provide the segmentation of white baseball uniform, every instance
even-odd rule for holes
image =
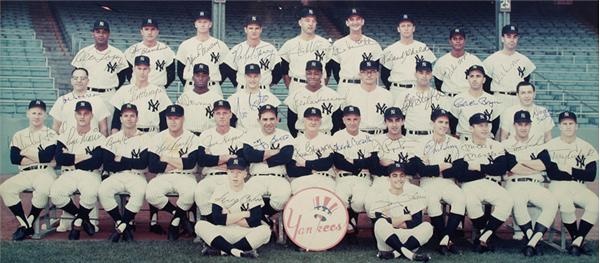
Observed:
[[[531,136],[535,136],[540,135],[544,136],[545,133],[552,130],[555,125],[551,115],[547,108],[534,104],[528,108],[524,107],[519,104],[506,108],[500,116],[500,126],[504,131],[508,131],[510,136],[514,135],[516,131],[514,127],[514,115],[517,111],[524,110],[529,112],[531,116],[531,127],[530,132]]]
[[[201,63],[208,65],[210,74],[209,89],[214,89],[217,93],[222,94],[221,88],[219,83],[222,79],[219,69],[219,66],[230,51],[226,44],[222,41],[213,37],[209,37],[206,41],[201,41],[195,36],[182,42],[177,50],[176,59],[185,65],[183,77],[186,82],[185,85],[185,90],[189,89],[193,89],[193,82],[192,78],[194,65]]]
[[[151,131],[158,131],[160,122],[159,113],[166,109],[166,107],[172,104],[172,103],[164,88],[151,84],[145,87],[139,87],[133,84],[131,84],[123,87],[118,90],[110,101],[113,106],[118,109],[121,109],[122,105],[126,103],[130,103],[136,105],[138,112],[138,118],[137,127],[143,129],[148,129]]]
[[[347,92],[359,87],[359,83],[349,83],[348,80],[360,80],[360,71],[359,66],[362,61],[368,61],[366,60],[376,61],[380,59],[383,51],[379,43],[375,40],[367,36],[362,35],[360,40],[356,41],[352,40],[349,35],[335,41],[332,46],[332,54],[331,59],[340,65],[339,77],[340,79],[337,90],[341,95],[342,97],[346,97]]]
[[[332,150],[332,136],[321,133],[318,133],[316,137],[309,139],[306,134],[299,134],[293,141],[294,151],[293,160],[286,165],[288,175],[291,179],[291,189],[293,194],[310,187],[321,187],[334,192],[336,184],[334,176]],[[298,160],[303,160],[306,162],[305,166],[296,166]]]
[[[83,101],[87,101],[92,105],[93,115],[90,125],[94,131],[99,131],[99,122],[103,119],[109,117],[112,110],[109,112],[106,107],[106,102],[101,98],[101,94],[87,90],[83,96],[77,96],[71,92],[59,97],[53,105],[48,114],[56,120],[61,122],[61,126],[58,131],[59,135],[64,133],[70,129],[75,129],[76,125],[75,112],[75,107],[78,102]],[[106,121],[110,123],[111,119]]]
[[[470,117],[477,113],[483,113],[489,120],[493,120],[500,116],[502,112],[502,101],[499,100],[494,96],[482,91],[480,96],[476,97],[466,91],[450,99],[450,104],[447,110],[452,113],[452,115],[458,119],[457,134],[462,139],[470,138],[471,134],[469,122]],[[489,135],[493,137],[493,134]]]
[[[163,42],[157,41],[155,46],[151,47],[146,46],[143,42],[141,42],[134,44],[125,50],[124,54],[129,64],[134,65],[135,57],[142,55],[147,56],[150,60],[149,82],[157,86],[164,87],[167,83],[167,67],[172,66],[174,62],[175,54],[171,48]],[[130,82],[131,84],[135,84],[135,72],[133,72]]]
[[[305,71],[307,62],[311,60],[316,60],[321,62],[324,67],[331,58],[332,52],[331,45],[329,41],[321,36],[315,35],[311,40],[305,40],[298,36],[288,40],[282,46],[279,51],[279,55],[283,61],[289,63],[289,67],[288,76],[292,78],[288,88],[288,94],[292,94],[304,86],[306,79]],[[322,72],[326,72],[324,68]]]
[[[387,108],[393,106],[394,101],[391,92],[378,85],[374,90],[370,91],[365,90],[363,87],[358,87],[349,92],[342,107],[349,106],[354,106],[359,108],[361,113],[360,129],[363,131],[376,131],[380,132],[387,128],[386,127],[383,114]]]
[[[412,88],[407,90],[400,96],[396,98],[394,105],[401,109],[405,116],[405,121],[404,125],[407,131],[406,136],[410,138],[418,139],[421,136],[428,135],[432,133],[431,121],[430,120],[433,109],[436,108],[446,109],[447,107],[445,97],[442,93],[432,88],[428,88],[427,90],[423,91],[417,88]]]
[[[261,128],[258,120],[258,107],[269,104],[275,107],[279,106],[282,102],[273,94],[267,90],[259,89],[253,92],[248,89],[244,89],[236,92],[230,96],[227,100],[230,104],[232,113],[238,118],[236,128],[249,131]]]
[[[442,81],[441,91],[446,94],[455,95],[465,92],[470,88],[470,86],[466,78],[466,74],[465,73],[468,68],[473,65],[483,65],[482,61],[476,56],[466,51],[461,57],[455,57],[449,52],[438,59],[433,67],[432,73],[434,77]]]
[[[213,110],[212,108],[215,101],[223,99],[222,95],[213,90],[209,90],[205,93],[199,94],[190,89],[191,90],[184,91],[178,99],[176,103],[184,108],[184,112],[193,113],[186,116],[186,120],[184,123],[184,128],[195,133],[200,133],[208,129],[215,127],[215,121],[213,117]]]
[[[486,71],[486,75],[492,78],[492,81],[490,89],[504,104],[504,108],[519,104],[518,98],[514,95],[500,94],[495,92],[516,92],[516,87],[518,83],[524,80],[524,78],[532,74],[536,68],[535,64],[526,56],[516,51],[511,55],[507,55],[502,51],[498,51],[486,58],[483,62]]]
[[[261,88],[266,87],[269,91],[272,80],[272,71],[277,64],[281,62],[281,58],[278,53],[277,49],[270,43],[261,40],[256,47],[249,46],[247,41],[244,41],[234,46],[224,59],[223,62],[237,72],[236,77],[236,81],[238,82],[237,91],[240,91],[241,86],[245,86],[245,74],[244,70],[246,65],[251,64],[256,64],[260,66],[261,75],[260,82]]]
[[[129,67],[127,60],[123,53],[120,50],[109,44],[107,48],[102,51],[98,51],[93,44],[83,48],[76,54],[71,63],[72,66],[76,67],[85,68],[89,74],[89,80],[88,87],[91,88],[106,91],[102,94],[102,98],[106,101],[109,101],[119,83],[119,80],[117,74],[123,70]]]
[[[436,57],[432,51],[422,42],[414,40],[411,44],[406,45],[398,41],[383,50],[383,54],[380,61],[381,65],[391,71],[388,80],[392,84],[390,90],[396,99],[403,92],[405,88],[399,87],[395,87],[394,83],[405,85],[415,85],[416,80],[415,77],[416,67],[417,61],[426,61],[433,63],[436,59]]]
[[[298,118],[294,126],[299,131],[304,130],[304,121],[303,114],[307,108],[314,107],[321,110],[322,116],[320,130],[325,133],[330,133],[334,125],[333,124],[332,116],[336,111],[340,109],[344,101],[344,100],[337,92],[326,86],[322,86],[317,91],[313,92],[303,87],[293,94],[291,94],[285,99],[284,103],[288,105],[288,109],[297,114]]]

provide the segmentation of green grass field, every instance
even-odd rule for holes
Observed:
[[[30,240],[21,242],[4,241],[0,242],[0,262],[7,262],[90,262],[190,262],[240,262],[244,260],[230,257],[201,257],[199,245],[186,240],[176,242],[160,241],[138,241],[131,243],[123,243],[113,244],[106,241],[80,241],[76,242],[49,240],[36,241]],[[370,239],[359,239],[352,242],[344,241],[333,250],[326,252],[311,252],[307,253],[297,252],[290,247],[273,244],[268,244],[259,250],[260,255],[259,260],[265,262],[343,262],[347,263],[370,262],[384,262],[375,257],[376,251],[374,240]],[[598,262],[598,241],[592,241],[587,244],[587,248],[594,249],[591,256],[583,255],[579,257],[573,257],[543,245],[545,255],[526,259],[520,252],[521,244],[516,241],[498,241],[495,253],[479,254],[469,251],[461,243],[461,247],[464,251],[463,255],[444,257],[429,248],[422,249],[431,254],[433,262],[474,262],[478,263],[501,262]],[[405,259],[398,259],[392,261],[408,261]]]

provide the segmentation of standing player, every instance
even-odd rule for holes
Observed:
[[[133,241],[132,225],[130,225],[139,211],[145,199],[145,195],[147,183],[144,173],[147,169],[148,165],[148,145],[151,141],[151,135],[145,134],[136,128],[138,112],[137,107],[133,104],[127,103],[122,106],[120,110],[122,130],[110,136],[106,139],[106,143],[103,147],[103,169],[112,173],[109,177],[102,181],[98,191],[98,195],[100,202],[105,210],[111,217],[115,223],[114,231],[109,238],[112,242],[118,242],[120,238],[126,241]],[[129,193],[129,199],[121,215],[115,199],[115,194],[120,192],[125,192]]]
[[[401,109],[406,116],[405,124],[406,132],[406,136],[412,139],[416,139],[422,136],[426,136],[432,134],[431,124],[428,120],[431,113],[434,109],[442,108],[446,108],[443,104],[445,101],[444,94],[430,87],[432,75],[432,66],[430,62],[426,61],[417,62],[415,69],[416,87],[409,89],[402,93],[396,100],[395,105]]]
[[[433,227],[427,222],[422,222],[422,211],[426,205],[426,197],[424,191],[418,187],[407,182],[407,178],[405,172],[405,164],[395,163],[388,169],[389,180],[388,187],[382,190],[376,199],[372,200],[368,207],[372,207],[368,212],[369,217],[375,219],[374,230],[378,251],[377,257],[381,259],[393,259],[403,256],[412,261],[427,261],[431,259],[430,255],[413,252],[429,241],[433,233]]]
[[[458,119],[458,125],[456,129],[456,134],[463,140],[468,140],[471,136],[469,121],[470,117],[477,113],[484,113],[488,119],[497,124],[499,120],[498,118],[502,112],[501,102],[494,96],[484,92],[483,87],[486,78],[484,68],[478,65],[473,65],[466,70],[466,78],[470,86],[470,88],[466,91],[461,93],[450,100],[449,110],[456,119]],[[491,135],[493,135],[497,127],[497,125],[493,125]]]
[[[260,128],[261,126],[256,117],[259,113],[259,108],[264,105],[269,104],[276,107],[280,105],[281,101],[273,94],[268,90],[260,88],[261,72],[260,66],[257,64],[247,64],[244,69],[245,73],[245,87],[232,94],[227,100],[232,107],[232,112],[237,119],[237,128],[248,131],[252,131]]]
[[[344,99],[349,91],[354,91],[361,82],[360,77],[360,69],[356,67],[363,61],[373,61],[378,62],[382,54],[382,49],[378,42],[371,38],[364,35],[362,30],[365,23],[363,14],[356,8],[352,8],[347,12],[345,24],[349,29],[349,34],[333,43],[332,50],[332,56],[330,64],[332,70],[332,74],[338,84],[337,90]]]
[[[334,193],[336,183],[334,177],[334,173],[332,169],[333,163],[331,137],[321,132],[321,121],[322,117],[321,112],[318,108],[310,107],[303,112],[304,122],[304,126],[303,133],[296,137],[293,144],[294,150],[294,154],[292,160],[286,164],[287,173],[291,180],[290,186],[293,194],[310,187],[322,187]]]
[[[210,201],[213,218],[212,222],[202,220],[197,223],[195,227],[196,233],[208,244],[213,248],[228,255],[232,255],[235,257],[242,257],[255,258],[258,256],[256,249],[263,245],[268,243],[270,235],[270,230],[268,226],[261,223],[262,210],[261,212],[262,199],[260,192],[245,183],[248,173],[248,165],[244,159],[240,158],[235,158],[227,161],[227,174],[228,182],[217,187],[211,196]],[[202,251],[204,255],[209,255],[210,253]]]
[[[532,118],[530,133],[534,134],[539,134],[543,135],[545,143],[552,139],[551,129],[555,126],[549,111],[545,107],[535,104],[535,86],[528,82],[520,82],[517,86],[516,90],[519,101],[519,104],[508,107],[502,114],[500,117],[500,139],[504,140],[515,134],[514,126],[510,125],[510,118],[518,111],[523,110],[528,111]]]
[[[196,180],[194,175],[196,168],[199,143],[197,136],[183,128],[184,118],[184,109],[179,105],[169,105],[166,109],[166,116],[168,129],[161,132],[153,136],[153,139],[148,149],[148,168],[149,172],[157,174],[148,184],[146,190],[146,198],[149,204],[169,213],[173,215],[168,228],[168,240],[173,241],[179,239],[179,229],[181,225],[189,233],[193,233],[193,228],[188,220],[186,211],[190,209],[194,202],[194,187]],[[174,192],[179,195],[176,205],[173,205],[165,194]]]
[[[597,172],[598,152],[588,143],[577,137],[577,118],[574,113],[566,111],[559,114],[560,137],[555,138],[546,143],[545,147],[550,154],[552,168],[547,171],[548,176],[551,180],[549,188],[558,201],[562,222],[572,238],[572,243],[568,250],[571,255],[578,256],[582,253],[586,253],[583,245],[586,236],[598,219],[598,210],[599,202],[596,194],[586,187],[586,183],[595,181]],[[578,224],[575,212],[575,205],[583,208],[584,212]]]
[[[171,104],[171,100],[167,95],[164,87],[153,84],[149,81],[149,73],[152,71],[150,67],[150,59],[146,56],[141,55],[135,58],[134,73],[135,80],[134,83],[126,86],[117,91],[111,100],[111,104],[116,108],[112,123],[112,134],[116,133],[121,127],[119,110],[123,104],[128,103],[134,104],[139,110],[137,129],[144,132],[158,132],[160,127],[162,116],[167,106]]]
[[[451,234],[455,231],[464,218],[466,202],[464,193],[456,184],[454,180],[461,175],[456,172],[463,172],[465,167],[459,167],[464,164],[463,155],[460,150],[461,142],[457,139],[447,134],[449,126],[450,113],[442,109],[432,111],[431,118],[433,130],[433,134],[424,138],[420,142],[419,150],[416,158],[411,159],[411,163],[416,166],[417,173],[421,176],[420,185],[426,192],[428,196],[428,203],[427,208],[431,223],[434,228],[434,232],[439,239],[438,250],[442,255],[447,255],[449,252],[455,254],[460,253],[454,244],[450,239]],[[445,224],[441,202],[443,201],[450,206],[447,223]]]
[[[246,34],[246,41],[240,43],[233,47],[228,55],[224,59],[223,63],[225,76],[230,79],[233,85],[237,87],[237,91],[246,88],[245,75],[243,69],[249,64],[259,64],[261,77],[259,84],[260,89],[270,91],[270,86],[278,83],[281,78],[281,59],[276,48],[270,43],[261,40],[262,26],[262,21],[256,16],[249,16],[245,22],[244,31]]]
[[[231,106],[226,100],[219,100],[214,103],[213,108],[213,112],[216,124],[216,127],[207,130],[200,134],[199,139],[200,144],[198,156],[198,166],[203,167],[202,171],[203,179],[199,181],[195,189],[194,198],[202,219],[210,221],[214,219],[211,213],[211,209],[210,198],[217,187],[226,183],[227,170],[225,165],[229,159],[236,158],[243,155],[243,141],[241,139],[245,132],[230,126],[230,121],[232,117]]]
[[[506,188],[514,200],[513,212],[515,222],[526,236],[528,241],[527,245],[523,251],[524,255],[529,257],[537,254],[540,255],[537,244],[544,234],[553,223],[558,207],[558,203],[550,191],[541,184],[544,180],[542,173],[550,166],[550,156],[547,150],[543,149],[543,137],[531,133],[532,123],[531,115],[526,111],[519,111],[514,114],[514,128],[517,132],[506,140],[502,142],[507,151],[508,173]],[[531,217],[528,211],[528,202],[539,208],[541,212],[536,220],[535,226],[532,227]]]
[[[210,36],[210,30],[212,27],[211,15],[205,11],[200,11],[194,23],[196,30],[196,36],[190,38],[182,42],[178,48],[176,56],[177,62],[177,70],[179,78],[186,90],[193,88],[193,82],[191,81],[193,73],[193,66],[197,64],[202,63],[209,66],[210,74],[209,89],[214,89],[217,93],[222,94],[220,85],[223,79],[220,68],[224,58],[228,55],[229,49],[226,44],[222,41]]]
[[[279,54],[281,58],[281,68],[284,82],[289,91],[288,94],[290,95],[300,89],[306,84],[305,65],[310,60],[316,60],[320,62],[324,65],[328,63],[331,57],[331,45],[329,41],[320,36],[316,35],[316,30],[317,22],[315,10],[308,8],[304,8],[300,11],[298,23],[301,30],[299,35],[291,39],[286,41],[280,49]],[[321,82],[325,85],[327,81]]]
[[[482,113],[476,113],[468,120],[472,130],[472,139],[468,141],[463,141],[460,151],[464,154],[464,162],[461,166],[466,168],[461,171],[457,171],[457,181],[462,183],[462,188],[466,198],[466,207],[467,213],[475,228],[482,232],[477,241],[475,241],[475,250],[480,253],[492,250],[490,239],[494,233],[503,223],[508,217],[513,206],[513,200],[510,195],[500,184],[504,175],[506,174],[507,166],[505,150],[499,142],[495,141],[490,138],[490,120]],[[493,212],[490,216],[484,215],[484,211],[482,205],[483,200],[493,206]]]
[[[489,89],[503,104],[503,109],[518,104],[516,89],[517,84],[522,81],[529,82],[530,78],[536,67],[531,60],[524,55],[516,51],[519,38],[518,28],[514,25],[507,25],[502,28],[501,38],[503,45],[503,49],[492,54],[483,61],[488,77],[492,79]]]
[[[356,231],[356,225],[358,217],[358,213],[365,212],[365,198],[371,184],[370,173],[369,168],[373,166],[378,160],[376,152],[376,143],[371,135],[365,132],[359,130],[361,119],[361,113],[360,109],[354,106],[346,106],[343,110],[343,121],[346,128],[337,132],[332,136],[333,146],[333,157],[337,175],[336,193],[348,209],[350,219],[347,232],[352,233]]]
[[[321,132],[327,134],[332,134],[341,128],[341,106],[344,100],[339,94],[327,86],[322,84],[321,80],[323,75],[323,67],[320,61],[314,60],[309,60],[306,65],[306,84],[296,92],[290,95],[285,99],[284,103],[288,105],[287,124],[289,130],[292,135],[297,137],[298,132],[303,132],[305,126],[303,122],[304,118],[298,118],[298,113],[304,113],[307,109],[313,107],[321,110]]]
[[[360,109],[361,113],[360,130],[372,134],[382,134],[385,128],[385,124],[383,116],[386,109],[392,106],[394,101],[391,93],[387,90],[377,85],[377,83],[379,76],[379,64],[375,61],[368,60],[360,62],[359,66],[360,70],[360,76],[361,82],[359,87],[353,88],[352,92],[349,92],[345,98],[344,106],[351,105]]]
[[[89,91],[88,86],[89,79],[87,70],[83,68],[76,68],[72,70],[71,83],[73,87],[73,91],[64,95],[59,97],[54,104],[49,113],[53,118],[53,129],[60,134],[64,133],[71,129],[75,129],[76,125],[76,120],[73,114],[73,110],[78,102],[82,100],[90,102],[95,110],[94,118],[91,123],[92,129],[96,130],[106,136],[108,135],[108,118],[110,114],[103,99],[99,97],[100,93]]]
[[[184,128],[197,135],[199,135],[206,130],[214,127],[215,123],[212,106],[217,101],[223,99],[222,95],[208,88],[209,76],[209,66],[201,63],[194,65],[192,80],[195,88],[184,91],[178,99],[176,104],[181,105],[186,112],[192,112],[197,113],[192,116],[188,116],[187,120],[184,124]]]
[[[175,69],[176,65],[174,61],[175,54],[169,46],[162,42],[158,41],[159,30],[158,23],[154,18],[146,18],[141,22],[140,33],[142,37],[142,41],[131,46],[125,50],[124,54],[130,66],[132,68],[136,57],[142,55],[147,56],[153,64],[154,68],[150,71],[149,78],[149,82],[157,86],[168,88],[171,83],[175,80]],[[132,84],[135,84],[136,77],[130,75],[128,78]]]
[[[399,21],[397,29],[400,34],[400,40],[384,49],[381,61],[382,66],[381,80],[390,91],[394,94],[394,98],[398,97],[407,89],[412,88],[417,85],[415,76],[414,65],[426,61],[433,63],[436,59],[435,55],[425,44],[414,39],[414,33],[416,28],[414,20],[406,14],[403,14]],[[426,118],[429,114],[421,117]]]
[[[75,107],[75,117],[77,120],[77,125],[76,129],[72,129],[58,137],[55,158],[57,165],[61,166],[62,174],[52,185],[50,195],[52,203],[58,208],[63,210],[68,213],[75,216],[71,226],[71,230],[68,236],[69,240],[78,240],[80,236],[80,230],[83,229],[88,235],[92,235],[96,232],[95,228],[90,221],[89,214],[96,205],[98,189],[101,182],[101,178],[100,169],[102,165],[102,147],[105,143],[106,138],[102,134],[91,129],[91,121],[93,118],[93,109],[91,104],[86,101],[79,101]],[[80,191],[80,196],[79,207],[76,206],[70,196],[76,191]]]
[[[40,100],[32,100],[29,104],[27,114],[29,121],[29,127],[21,130],[14,134],[11,142],[10,151],[10,155],[11,163],[19,166],[19,173],[7,179],[0,187],[0,194],[5,204],[17,219],[19,226],[12,236],[12,240],[19,241],[24,239],[28,236],[34,234],[33,224],[47,203],[53,181],[57,178],[53,168],[53,161],[56,148],[56,143],[57,135],[55,131],[45,126],[44,121],[46,117],[46,104]],[[33,189],[30,214],[26,217],[19,194],[26,189]]]
[[[289,132],[276,128],[279,121],[277,107],[267,104],[259,108],[258,119],[261,126],[260,129],[248,131],[244,139],[243,149],[244,157],[250,164],[249,172],[252,177],[248,180],[248,184],[259,191],[260,194],[270,196],[265,201],[263,211],[268,218],[279,211],[283,210],[284,206],[291,194],[290,184],[286,176],[285,165],[291,161],[294,150],[293,143],[293,138]]]

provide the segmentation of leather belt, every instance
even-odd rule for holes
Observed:
[[[496,178],[489,176],[487,176],[484,178],[498,184],[501,184],[501,180],[500,179],[496,179]]]
[[[78,170],[90,172],[100,172],[100,170],[96,169],[92,170],[78,169],[72,168],[68,167],[70,168],[63,168],[62,167],[61,172],[68,172]]]
[[[199,136],[200,136],[201,132],[199,131],[189,131],[192,132],[194,135]]]
[[[225,172],[211,172],[213,173],[209,173],[204,176],[222,175],[226,175],[229,173]]]
[[[361,130],[361,131],[374,135],[381,134],[385,133],[385,130],[380,129],[377,129],[373,130]]]
[[[294,77],[292,77],[292,80],[300,83],[306,83],[306,80]]]
[[[326,135],[330,135],[330,131],[324,131],[320,130],[319,132],[320,132]],[[302,130],[298,130],[299,135],[300,134],[304,134],[304,131]]]
[[[542,182],[536,179],[524,177],[520,178],[512,178],[508,181],[513,182],[530,182],[538,183]]]
[[[158,131],[160,129],[156,127],[144,128],[139,128],[139,127],[136,129],[142,132]]]
[[[164,174],[177,174],[190,175],[194,174],[192,172],[184,171],[171,171],[167,172],[164,172]]]
[[[411,88],[415,85],[411,84],[405,84],[395,83],[391,83],[391,86],[403,88]]]
[[[515,96],[518,94],[515,92],[510,92],[496,91],[498,92],[494,92],[494,94],[499,93],[499,94],[508,95]]]
[[[212,86],[217,84],[217,82],[215,81],[209,81],[207,84],[207,86]],[[194,83],[192,81],[188,81],[188,84],[192,86],[193,86]]]
[[[261,86],[260,84],[259,89],[265,90],[268,89],[268,86],[262,85]],[[243,90],[244,89],[247,87],[244,85],[240,85],[239,88]]]
[[[361,80],[357,79],[344,79],[340,82],[345,83],[360,84],[361,82]]]
[[[88,90],[94,92],[103,93],[112,91],[116,89],[116,88],[103,89],[95,88],[88,87]]]
[[[281,174],[270,173],[266,173],[264,174],[254,174],[254,176],[272,176],[281,177],[285,177],[285,175]]]
[[[40,170],[45,169],[49,166],[44,164],[40,164],[38,165],[32,165],[21,169],[21,171],[25,171]]]
[[[431,131],[417,130],[407,130],[407,134],[416,135],[428,135],[432,133]]]
[[[369,174],[365,173],[360,173],[356,175],[351,173],[345,172],[341,172],[343,173],[339,173],[338,176],[339,177],[355,176],[360,177],[365,177],[365,178],[369,176]]]
[[[444,94],[450,97],[454,97],[458,95],[458,93],[446,93]]]
[[[313,174],[315,174],[324,176],[328,177],[332,177],[332,175],[330,173],[326,172],[317,172]]]

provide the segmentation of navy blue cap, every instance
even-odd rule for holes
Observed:
[[[243,72],[247,75],[248,74],[259,74],[261,73],[260,66],[258,64],[250,63],[252,64],[247,64],[245,67],[245,71]]]
[[[305,118],[316,116],[317,117],[322,118],[322,114],[320,110],[317,108],[313,107],[309,107],[304,111],[303,116]]]
[[[145,65],[150,66],[150,58],[146,56],[142,55],[138,56],[136,56],[134,60],[134,65]]]
[[[316,13],[314,9],[312,8],[302,8],[299,13],[298,16],[299,19],[302,18],[310,16],[316,16]]]
[[[362,18],[363,16],[361,12],[358,8],[349,8],[347,12],[346,17],[347,19],[353,16],[358,16]]]
[[[205,64],[201,63],[197,64],[195,64],[193,68],[193,73],[202,73],[209,74],[209,66]]]
[[[213,111],[215,111],[219,108],[223,108],[226,109],[231,110],[231,108],[230,103],[226,100],[218,100],[213,103]]]
[[[405,116],[404,115],[400,108],[396,107],[389,107],[391,108],[387,108],[384,112],[384,119],[387,120],[391,118],[395,117],[399,118],[404,119]]]
[[[480,71],[485,77],[485,71],[483,67],[484,66],[478,65],[472,65],[465,71],[466,77],[473,71]]]
[[[440,117],[445,116],[445,117],[450,118],[450,113],[443,109],[437,108],[433,110],[431,114],[431,121],[435,121],[436,120]]]
[[[428,71],[432,71],[432,66],[431,62],[422,60],[424,61],[417,61],[416,64],[416,68],[415,66],[416,71],[424,71],[422,70]]]
[[[266,112],[271,112],[275,114],[276,117],[278,113],[278,108],[274,106],[269,104],[266,104],[261,106],[258,109],[259,116]]]
[[[525,122],[530,123],[532,122],[531,118],[531,114],[527,111],[521,110],[514,113],[514,123],[520,123]]]
[[[237,157],[238,158],[232,158],[227,161],[227,169],[231,170],[235,169],[236,170],[246,170],[248,167],[249,166],[247,161],[245,159]]]
[[[464,38],[466,38],[466,34],[465,34],[464,30],[463,30],[459,28],[455,28],[450,31],[449,38],[451,38],[455,35],[460,35]]]
[[[142,20],[141,26],[142,28],[148,26],[152,26],[156,28],[158,28],[158,24],[156,20],[152,18],[146,18]]]
[[[406,165],[402,163],[398,162],[394,162],[394,164],[390,165],[387,170],[388,171],[388,175],[390,175],[394,172],[399,171],[405,173],[406,171]]]
[[[476,124],[485,123],[485,122],[490,123],[491,123],[491,121],[485,114],[481,113],[476,113],[469,118],[469,125],[472,126]]]
[[[201,19],[207,19],[212,21],[212,18],[210,12],[202,10],[203,11],[199,11],[196,17],[196,20]]]
[[[577,124],[577,117],[575,113],[569,111],[565,111],[561,113],[560,113],[558,118],[559,122],[559,123],[564,119],[571,119],[575,121]]]
[[[368,60],[364,60],[360,63],[359,67],[360,71],[375,69],[373,70],[379,70],[379,63],[376,61]]]
[[[262,27],[262,21],[258,16],[254,15],[251,15],[246,18],[245,23],[244,25],[247,26],[251,24],[255,24],[261,27]]]
[[[321,62],[317,60],[308,60],[306,64],[305,70],[317,70],[322,71],[323,67]]]
[[[357,107],[350,105],[343,108],[343,116],[350,115],[350,114],[354,114],[360,116],[361,116],[360,109]]]
[[[92,111],[92,106],[90,102],[86,101],[78,101],[75,107],[75,111],[83,110],[87,110]]]
[[[181,106],[176,104],[172,104],[172,105],[167,106],[165,115],[168,116],[175,116],[179,117],[184,116],[184,108]]]
[[[399,24],[405,21],[408,21],[411,22],[414,26],[415,22],[412,18],[412,16],[410,16],[407,14],[403,14],[399,19],[398,24]]]
[[[510,25],[505,25],[502,29],[502,35],[509,34],[513,33],[518,35],[518,28],[514,25],[512,25],[508,24]]]
[[[125,111],[132,111],[136,113],[137,116],[138,112],[137,107],[135,104],[130,103],[126,103],[122,105],[120,110],[122,115]]]
[[[103,29],[107,31],[110,31],[109,23],[105,20],[96,20],[93,25],[92,31],[99,29]]]
[[[46,111],[46,105],[43,101],[38,99],[33,99],[35,100],[31,100],[28,106],[28,110],[29,109],[36,107],[40,108],[45,111]]]

